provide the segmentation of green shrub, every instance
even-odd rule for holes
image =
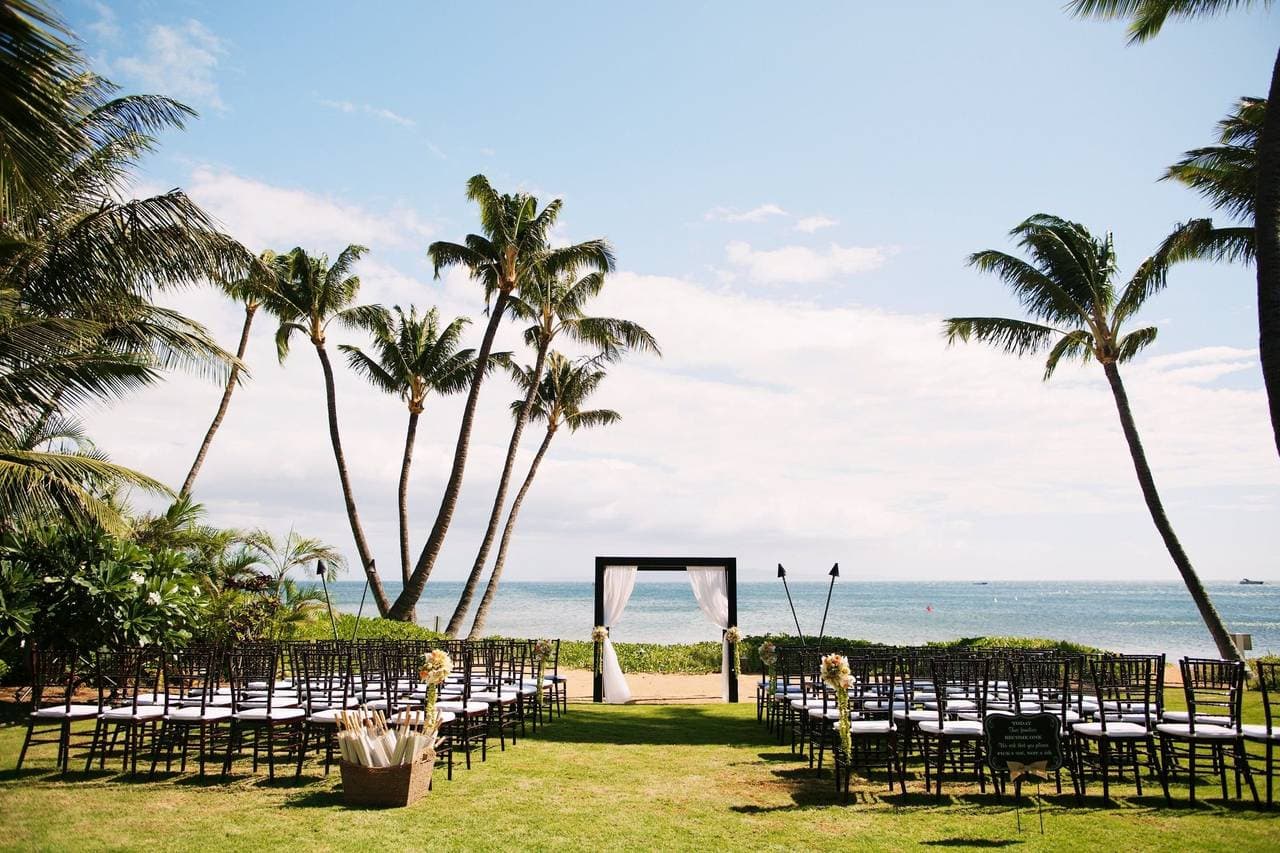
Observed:
[[[374,617],[364,616],[359,620],[358,635],[360,639],[414,640],[430,640],[441,639],[444,635],[416,624]],[[312,640],[333,639],[333,630],[327,614],[321,612],[320,617],[299,626],[293,636],[295,639]],[[354,614],[343,613],[336,617],[338,635],[340,639],[350,639],[356,629],[356,618]]]
[[[7,569],[39,580],[29,591],[36,604],[27,632],[36,642],[73,644],[85,648],[130,644],[178,647],[186,642],[208,603],[197,577],[188,570],[188,557],[176,551],[160,548],[151,551],[104,533],[66,528],[49,528],[8,535],[0,546],[0,557],[11,566]]]

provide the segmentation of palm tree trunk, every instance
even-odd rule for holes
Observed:
[[[470,438],[479,396],[496,333],[506,310],[509,293],[500,289],[494,302],[477,357],[475,370],[464,408],[450,476],[445,488],[435,522],[408,581],[388,613],[389,618],[405,621],[409,620],[437,559],[456,507],[465,469]]]
[[[253,319],[258,306],[252,303],[245,306],[245,315],[236,356],[238,363],[232,366],[219,406],[200,446],[194,461],[179,492],[180,498],[190,494],[204,461],[215,434],[219,428],[227,412],[232,395],[237,383],[240,370],[239,364],[245,356]]]
[[[548,429],[531,464],[528,472],[512,504],[500,542],[494,568],[487,584],[473,622],[468,639],[477,639],[481,637],[493,599],[496,593],[504,566],[509,544],[520,509],[541,462],[547,451],[554,434],[553,429]]]
[[[456,636],[462,627],[487,560],[505,504],[506,497],[523,431],[538,392],[538,386],[544,366],[549,342],[543,342],[538,349],[531,383],[515,421],[498,487],[485,533],[460,597],[446,630],[448,636]]]
[[[398,514],[402,583],[407,584],[411,575],[410,546],[407,500],[410,471],[419,413],[410,409],[401,472],[398,487]],[[417,622],[416,604],[408,621]]]
[[[1103,366],[1115,399],[1123,432],[1128,443],[1139,483],[1154,523],[1168,550],[1222,657],[1233,660],[1239,659],[1239,652],[1231,640],[1219,614],[1214,606],[1174,532],[1163,507],[1134,421],[1126,391],[1122,383],[1118,368],[1113,362],[1106,362]]]
[[[359,557],[380,615],[385,617],[388,612],[388,603],[358,516],[339,432],[334,377],[330,361],[323,343],[316,343],[315,347],[324,373],[329,430],[346,510]]]
[[[1280,452],[1280,53],[1278,53],[1271,80],[1267,105],[1257,149],[1257,185],[1255,203],[1255,235],[1259,320],[1260,358],[1275,443]]]

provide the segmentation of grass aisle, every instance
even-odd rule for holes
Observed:
[[[883,783],[854,778],[854,803],[839,806],[829,771],[818,777],[756,724],[753,705],[573,707],[570,715],[470,771],[459,771],[452,782],[442,779],[424,803],[401,811],[344,810],[336,771],[327,781],[315,766],[299,781],[247,776],[248,761],[236,765],[242,774],[227,783],[188,775],[131,782],[111,774],[74,775],[66,782],[51,774],[53,747],[36,748],[29,770],[0,772],[0,847],[7,849],[281,849],[671,849],[675,848],[896,849],[914,843],[946,847],[1015,845],[1023,849],[1275,849],[1280,840],[1278,815],[1215,801],[1189,809],[1183,789],[1174,808],[1163,807],[1157,783],[1140,799],[1130,795],[1118,808],[1102,809],[1100,798],[1078,808],[1070,796],[1046,798],[1046,838],[1040,838],[1033,808],[1023,812],[1023,833],[1017,833],[1012,806],[959,789],[940,806],[920,792],[922,782],[909,780],[907,797],[886,796]],[[12,768],[21,740],[21,727],[0,728],[0,766]]]

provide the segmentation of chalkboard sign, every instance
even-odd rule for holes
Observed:
[[[1012,782],[1026,775],[1046,774],[1059,769],[1064,761],[1061,740],[1061,722],[1056,715],[1044,713],[1029,715],[989,715],[984,722],[987,764],[996,774],[1007,774]]]

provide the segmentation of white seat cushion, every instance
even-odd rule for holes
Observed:
[[[495,692],[482,692],[472,693],[472,699],[479,702],[508,704],[516,701],[518,697],[513,693],[505,691],[500,695]]]
[[[390,725],[400,725],[408,721],[417,720],[420,724],[422,717],[422,711],[417,711],[413,713],[417,716],[402,711],[392,716],[388,721]],[[456,719],[456,714],[452,712],[440,710],[437,705],[437,710],[441,725],[449,723]]]
[[[1230,726],[1230,719],[1224,715],[1211,715],[1199,714],[1196,719],[1197,725],[1207,725]],[[1190,719],[1190,713],[1186,711],[1166,711],[1161,719],[1161,723],[1187,723]]]
[[[226,719],[232,717],[232,711],[229,707],[221,706],[210,706],[205,708],[203,712],[199,705],[171,708],[165,719],[179,721],[208,721]]]
[[[850,732],[852,736],[863,735],[888,734],[894,730],[889,720],[851,720],[850,725]],[[839,722],[833,723],[833,729],[838,731],[839,727]]]
[[[1113,722],[1109,720],[1104,733],[1101,722],[1079,723],[1073,726],[1073,731],[1083,736],[1094,738],[1123,739],[1144,738],[1148,736],[1150,732],[1147,728],[1141,725],[1129,722],[1117,721]]]
[[[944,721],[942,726],[939,726],[936,720],[919,722],[919,728],[923,731],[930,734],[945,734],[949,736],[959,736],[964,737],[981,736],[983,732],[983,725],[977,721],[961,720],[950,720]]]
[[[97,705],[79,704],[73,704],[68,707],[63,705],[44,707],[32,712],[31,716],[44,719],[83,719],[97,716],[99,709]]]
[[[489,704],[485,702],[472,700],[466,703],[465,708],[462,702],[438,702],[436,706],[437,710],[444,711],[448,711],[452,713],[460,713],[475,714],[487,712],[489,708]]]
[[[250,708],[237,712],[234,716],[235,720],[258,721],[268,720],[268,715],[272,721],[290,721],[300,719],[306,714],[303,709],[295,707],[289,708],[276,708],[270,710],[266,708]]]
[[[839,709],[832,708],[825,711],[821,707],[808,709],[808,716],[812,719],[820,719],[825,718],[829,720],[839,720]]]
[[[1245,737],[1251,740],[1263,741],[1264,742],[1268,740],[1280,742],[1280,727],[1269,733],[1266,725],[1258,724],[1246,724],[1242,726],[1242,731]]]
[[[164,707],[150,705],[146,706],[140,706],[135,709],[129,705],[105,710],[102,714],[102,718],[109,720],[115,720],[132,719],[139,720],[160,719],[164,714]]]
[[[790,701],[791,707],[798,710],[809,708],[821,708],[825,704],[829,707],[835,705],[834,701],[829,699],[825,701],[821,698],[795,698]]]
[[[1189,739],[1193,737],[1198,740],[1229,740],[1236,738],[1236,733],[1231,729],[1222,726],[1197,724],[1193,735],[1190,730],[1190,725],[1186,723],[1163,723],[1156,726],[1156,731],[1162,734],[1180,738]]]
[[[331,708],[316,711],[307,717],[307,721],[311,723],[322,724],[335,724],[339,714],[345,713],[345,709],[337,708]]]
[[[924,710],[916,709],[908,711],[899,709],[894,712],[893,716],[895,720],[908,720],[919,723],[929,721],[937,722],[938,716],[936,710]]]

